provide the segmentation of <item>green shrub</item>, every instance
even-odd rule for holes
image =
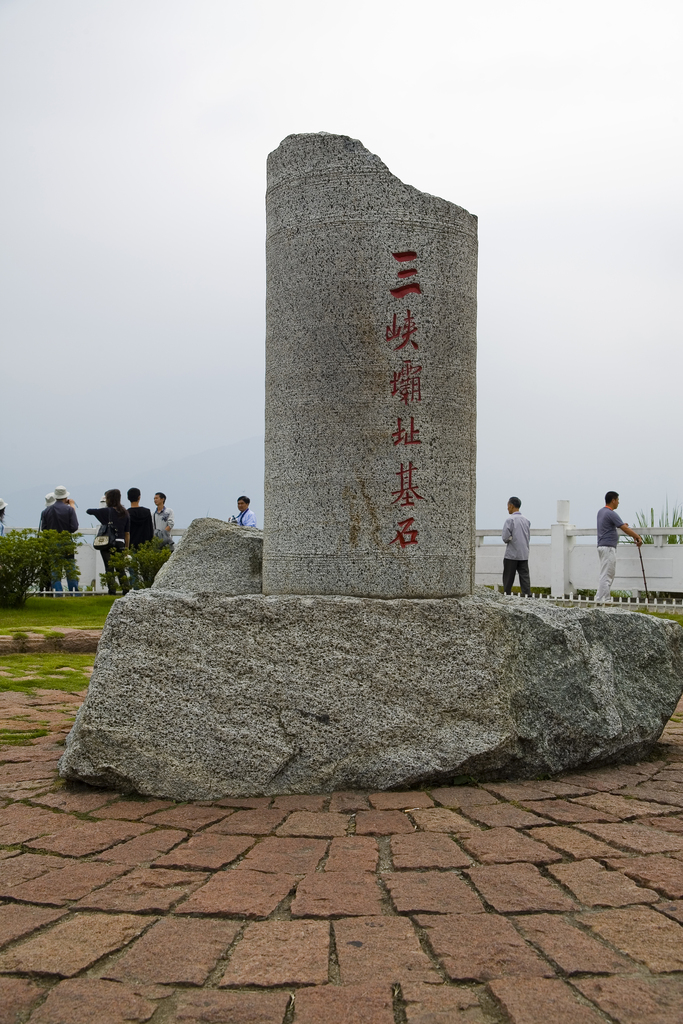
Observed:
[[[78,545],[79,534],[71,535],[65,532],[49,531],[38,532],[32,529],[10,530],[4,537],[0,537],[0,607],[19,607],[23,605],[30,590],[40,585],[46,576],[62,575],[68,570],[74,572],[73,556]]]
[[[162,566],[170,557],[172,552],[170,546],[164,543],[158,538],[154,538],[150,541],[141,544],[134,550],[117,551],[110,556],[108,572],[100,574],[101,583],[109,589],[116,589],[118,578],[124,579],[124,574],[128,575],[131,589],[146,589],[151,587],[158,572]]]

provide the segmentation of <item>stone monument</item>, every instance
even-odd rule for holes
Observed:
[[[683,632],[677,624],[641,615],[546,607],[473,589],[476,220],[463,209],[405,185],[355,139],[322,134],[288,137],[270,158],[268,193],[268,299],[265,526],[263,534],[212,520],[195,520],[152,587],[115,602],[103,630],[89,692],[69,737],[59,770],[66,778],[178,799],[418,785],[466,774],[481,778],[526,777],[641,757],[651,749],[683,691]]]

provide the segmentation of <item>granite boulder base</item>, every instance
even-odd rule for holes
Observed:
[[[511,600],[484,590],[468,597],[418,601],[362,598],[200,594],[154,589],[129,595],[114,604],[105,626],[88,695],[78,715],[59,768],[63,777],[181,800],[247,795],[387,788],[472,774],[480,778],[528,777],[602,763],[639,759],[651,749],[680,698],[683,676],[683,633],[677,624],[636,614],[558,608]]]
[[[157,573],[152,589],[211,592],[234,595],[246,593],[262,593],[262,559],[263,537],[262,531],[210,518],[200,518],[192,521],[170,558]]]

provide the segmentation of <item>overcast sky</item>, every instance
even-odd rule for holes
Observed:
[[[606,488],[617,488],[630,521],[639,508],[683,499],[679,449],[683,356],[681,320],[682,8],[680,2],[461,0],[367,0],[342,3],[198,0],[0,0],[0,326],[3,344],[0,496],[44,481],[45,491],[92,465],[152,467],[260,434],[263,430],[265,157],[289,133],[325,130],[357,137],[407,183],[463,206],[480,217],[478,526],[498,526],[510,493],[518,492],[535,526],[554,520],[556,498],[570,498],[576,525],[591,525]]]

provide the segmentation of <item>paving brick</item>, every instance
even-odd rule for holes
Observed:
[[[277,829],[277,836],[300,836],[321,837],[344,836],[349,824],[349,816],[345,815],[322,812],[296,811],[291,813],[284,823]]]
[[[0,973],[33,973],[70,977],[89,967],[103,956],[124,946],[150,924],[150,918],[142,918],[130,915],[90,914],[72,914],[52,928],[28,939],[19,946],[0,955]]]
[[[44,989],[31,981],[18,978],[0,978],[0,1024],[17,1024],[26,1019],[26,1013],[35,1002],[44,995]]]
[[[616,869],[640,884],[655,890],[670,899],[680,899],[683,895],[683,861],[659,854],[643,857],[616,859],[612,862]]]
[[[100,819],[114,819],[139,820],[152,813],[175,806],[170,800],[120,800],[94,811],[92,816]]]
[[[584,979],[574,983],[579,990],[619,1024],[680,1024],[683,999],[683,980],[676,978],[647,979],[643,978],[619,978]]]
[[[404,871],[383,875],[384,880],[391,894],[392,899],[399,913],[429,912],[447,914],[483,912],[484,908],[479,898],[466,883],[453,872],[437,871]]]
[[[585,788],[551,780],[536,781],[533,780],[521,783],[487,783],[483,784],[486,789],[506,800],[517,801],[541,800],[556,797],[571,797],[580,796],[588,792]]]
[[[642,824],[653,826],[672,833],[683,833],[683,816],[674,816],[676,815],[657,818],[643,819]]]
[[[272,801],[271,797],[233,798],[231,797],[225,797],[218,800],[212,801],[212,806],[240,809],[253,809],[268,808]]]
[[[252,810],[239,810],[217,824],[212,826],[210,831],[222,834],[239,835],[266,835],[273,831],[283,820],[288,812],[284,810],[260,808]]]
[[[667,768],[653,776],[655,782],[667,783],[668,784],[672,783],[683,784],[683,770],[679,769]]]
[[[302,989],[296,993],[294,1024],[357,1024],[394,1024],[392,989],[389,984],[368,984],[361,986],[330,986]]]
[[[170,917],[161,920],[150,929],[126,952],[103,972],[103,977],[129,983],[202,985],[233,940],[240,928],[240,923],[209,919],[176,918]]]
[[[47,850],[64,855],[78,857],[100,852],[116,844],[132,838],[150,830],[150,826],[131,822],[102,821],[94,823],[85,823],[79,822],[73,827],[50,835],[46,835],[27,844],[30,848]]]
[[[64,866],[60,865],[57,869],[13,887],[10,891],[13,899],[39,904],[46,904],[54,906],[63,906],[70,901],[77,900],[120,875],[126,870],[126,866],[98,863],[68,861]]]
[[[203,989],[195,992],[183,992],[179,993],[173,1022],[196,1022],[205,1024],[281,1024],[291,997],[288,992],[234,992]]]
[[[77,909],[112,911],[131,913],[163,913],[202,884],[206,878],[206,874],[195,871],[189,872],[163,869],[139,868],[99,889],[94,891],[75,904]]]
[[[420,915],[416,917],[417,923],[426,930],[429,942],[450,979],[460,981],[484,981],[494,978],[510,976],[529,976],[552,977],[555,973],[522,938],[508,920],[494,914],[470,915]]]
[[[255,840],[251,838],[222,836],[217,834],[201,833],[194,836],[168,854],[155,861],[155,867],[165,867],[192,870],[216,870],[230,863],[252,846]]]
[[[113,847],[98,856],[96,860],[134,865],[154,861],[159,855],[163,854],[187,838],[187,833],[179,830],[163,829],[158,829]]]
[[[68,815],[55,813],[46,809],[30,807],[23,804],[14,804],[0,811],[0,845],[10,845],[26,842],[39,836],[74,827],[79,822]]]
[[[146,816],[143,820],[147,823],[153,825],[163,825],[190,831],[196,831],[204,828],[209,825],[226,819],[232,812],[225,808],[213,807],[203,807],[192,804],[177,806]]]
[[[4,946],[17,939],[25,937],[35,930],[55,921],[64,915],[67,911],[12,904],[0,905],[0,947]]]
[[[592,1008],[580,1002],[575,993],[564,981],[535,978],[524,979],[518,978],[507,978],[492,981],[489,985],[491,992],[504,1008],[512,1024],[557,1024],[602,1024],[603,1018]]]
[[[54,793],[49,793],[33,798],[33,802],[41,805],[59,809],[66,812],[87,813],[111,803],[115,796],[111,791],[94,790],[89,787],[82,791],[64,788]]]
[[[340,791],[332,794],[328,811],[333,812],[349,813],[368,808],[369,806],[367,793],[359,791]]]
[[[241,941],[236,945],[220,984],[224,986],[245,986],[322,985],[328,982],[328,968],[330,929],[329,922],[307,921],[288,921],[275,920],[255,923],[248,926]]]
[[[354,836],[336,838],[331,841],[328,858],[323,869],[327,872],[335,872],[339,871],[348,872],[374,872],[377,867],[379,852],[377,841],[370,837]]]
[[[516,926],[526,938],[537,946],[567,974],[588,973],[608,974],[634,970],[632,962],[613,951],[591,936],[580,930],[563,917],[555,914],[534,914],[521,916],[514,919]]]
[[[32,1024],[114,1024],[123,1024],[130,1021],[148,1021],[156,1009],[155,1004],[119,984],[92,978],[64,980],[51,990],[45,1002],[32,1016]]]
[[[42,779],[48,777],[52,778],[56,772],[56,765],[49,763],[46,764],[41,762],[35,763],[27,762],[29,763],[9,764],[3,765],[0,769],[0,784],[10,785],[17,782],[32,781]]]
[[[369,811],[359,811],[356,816],[356,834],[365,835],[388,835],[400,833],[412,833],[416,830],[405,813],[397,810],[371,810]],[[414,814],[426,813],[418,811]]]
[[[523,828],[547,823],[547,814],[544,818],[509,804],[500,803],[492,806],[471,808],[466,812],[474,819],[491,827],[500,827]],[[540,801],[535,809],[537,809],[560,801]],[[545,815],[545,811],[539,810],[539,814]]]
[[[529,862],[539,864],[553,863],[562,859],[561,855],[524,834],[510,828],[495,828],[461,838],[463,846],[480,861],[485,864],[496,863]]]
[[[488,903],[500,912],[544,911],[567,911],[576,909],[576,904],[544,877],[534,865],[526,863],[507,864],[471,868],[466,873]]]
[[[235,870],[242,870],[301,875],[314,871],[327,849],[327,843],[321,839],[267,837],[257,844],[237,866]]]
[[[621,951],[644,964],[655,973],[683,971],[683,928],[678,923],[648,907],[637,906],[628,908],[584,913],[577,918]]]
[[[597,824],[581,826],[582,830],[618,846],[623,847],[631,851],[644,854],[683,850],[683,835],[677,835],[669,833],[657,828],[638,824],[624,823],[617,824]]]
[[[480,826],[469,821],[461,815],[449,809],[438,807],[414,811],[411,816],[421,830],[436,833],[448,833],[458,835],[466,835],[481,831]],[[403,828],[404,832],[409,830]]]
[[[371,916],[335,921],[333,925],[342,984],[347,985],[372,981],[393,983],[414,981],[439,983],[441,979],[427,956],[421,948],[418,937],[410,921],[406,918],[382,916]]]
[[[598,906],[619,907],[634,904],[646,904],[658,902],[659,896],[650,889],[639,887],[618,871],[606,869],[591,858],[574,863],[553,865],[549,868],[549,872],[576,895],[577,899],[586,906]]]
[[[637,785],[643,778],[640,774],[634,771],[630,773],[624,772],[617,769],[564,775],[561,781],[597,791],[608,791],[617,790],[628,785]]]
[[[369,794],[369,801],[372,807],[379,810],[427,808],[434,806],[434,802],[428,794],[422,791],[406,791],[404,792],[380,792]]]
[[[242,870],[220,871],[176,909],[177,914],[207,914],[232,916],[267,917],[277,906],[296,884],[297,878],[294,874]]]
[[[296,895],[291,907],[292,917],[326,917],[334,915],[361,916],[377,914],[381,913],[381,893],[378,887],[376,877],[368,872],[315,872],[308,875],[299,883]]]
[[[408,1024],[486,1024],[487,1019],[482,1013],[477,995],[472,990],[448,986],[411,982],[402,986],[402,995],[405,1002],[405,1011]]]
[[[622,820],[650,815],[666,814],[674,810],[674,806],[661,803],[656,803],[640,799],[627,798],[619,794],[605,793],[599,793],[577,798],[571,802],[599,810]]]
[[[12,896],[12,891],[16,886],[45,874],[50,871],[64,867],[73,861],[66,861],[58,857],[34,854],[19,854],[9,861],[4,861],[0,870],[0,896]]]
[[[654,909],[683,924],[683,900],[677,900],[679,901],[666,902],[662,902],[656,905]]]
[[[531,829],[528,834],[533,838],[541,841],[549,846],[578,859],[587,857],[598,858],[614,855],[616,851],[611,847],[579,830],[564,826],[548,826]]]
[[[437,833],[420,833],[392,836],[391,841],[392,860],[395,869],[461,868],[471,866],[471,860],[448,835]]]
[[[640,800],[647,800],[666,805],[672,805],[679,808],[683,806],[683,785],[647,782],[635,787],[628,787],[619,791],[619,795],[635,797]]]
[[[321,812],[328,797],[326,794],[303,794],[295,795],[282,795],[275,798],[273,802],[273,807],[281,810],[292,811],[302,811]]]
[[[560,799],[543,801],[524,801],[524,806],[531,811],[536,811],[553,821],[570,824],[580,822],[615,822],[619,820],[617,816],[601,810],[597,810],[574,801],[568,801]]]
[[[444,806],[455,809],[489,805],[498,803],[495,797],[485,789],[471,786],[456,786],[454,787],[441,787],[430,790],[433,799]]]

